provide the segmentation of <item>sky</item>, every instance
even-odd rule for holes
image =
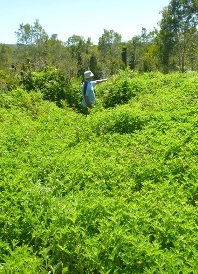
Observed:
[[[17,43],[17,37],[15,33],[19,30],[21,24],[29,24],[33,26],[37,19],[39,23],[48,35],[50,38],[52,34],[57,34],[60,41],[66,42],[68,38],[74,35],[80,35],[86,40],[89,36],[94,44],[98,44],[99,37],[101,37],[105,30],[109,31],[112,30],[121,35],[123,42],[126,42],[136,35],[141,35],[142,28],[146,28],[148,32],[158,28],[158,24],[162,17],[161,11],[170,3],[170,0],[0,0],[0,43],[13,44]]]

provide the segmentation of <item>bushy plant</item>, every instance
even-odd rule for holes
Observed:
[[[105,108],[116,107],[114,106],[126,104],[136,96],[143,94],[152,92],[158,89],[163,86],[164,88],[164,83],[160,82],[164,80],[163,74],[159,73],[155,73],[155,77],[153,73],[147,73],[140,75],[134,73],[127,69],[121,72],[115,76],[109,79],[106,84],[97,87],[97,92],[99,99],[101,105]]]
[[[0,93],[0,213],[0,273],[53,273],[57,274],[70,273],[80,274],[89,273],[101,274],[106,273],[130,274],[155,273],[196,273],[198,266],[197,237],[197,208],[198,204],[197,183],[198,174],[197,155],[198,134],[197,129],[197,95],[198,79],[197,74],[181,74],[162,75],[156,74],[143,74],[130,79],[136,83],[136,96],[123,105],[105,109],[97,107],[86,117],[70,108],[59,108],[52,102],[42,99],[43,94],[39,92],[27,92],[20,88],[8,93]],[[73,89],[75,98],[78,84]],[[105,85],[101,85],[100,96]]]
[[[60,107],[67,106],[76,110],[80,110],[81,106],[81,87],[80,80],[68,79],[61,71],[52,68],[42,71],[32,72],[30,71],[24,74],[23,81],[23,86],[27,91],[31,91],[40,92],[43,94],[43,99],[51,101],[56,103]]]
[[[102,113],[97,112],[95,115],[96,119],[93,120],[91,116],[86,119],[90,120],[90,125],[93,131],[100,135],[103,134],[112,133],[127,134],[135,132],[137,130],[141,130],[146,124],[149,119],[148,114],[147,116],[146,112],[144,117],[141,112],[136,109],[135,110],[129,105],[125,106],[118,106],[110,110],[103,110]]]
[[[8,72],[7,73],[2,70],[0,70],[0,91],[4,92],[7,91],[11,91],[11,90],[16,88],[19,87],[20,83],[20,77],[16,71],[15,70],[11,70]]]
[[[128,102],[135,94],[133,87],[130,84],[130,77],[126,71],[108,80],[108,82],[100,88],[97,89],[99,97],[101,97],[103,107],[105,108],[114,107],[114,106],[124,104]]]
[[[53,68],[44,71],[34,72],[30,71],[25,74],[24,75],[23,80],[23,84],[24,88],[28,91],[40,91],[43,95],[44,100],[49,100],[54,102],[59,105],[61,101],[65,99],[65,90],[69,82],[60,71]]]
[[[80,111],[82,107],[81,101],[82,101],[81,80],[79,79],[71,79],[70,83],[69,84],[66,89],[65,94],[65,98],[67,106],[77,111]]]

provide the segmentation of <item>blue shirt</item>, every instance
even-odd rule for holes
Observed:
[[[84,84],[85,82],[83,83],[82,88],[82,96],[83,94],[82,104],[83,107],[87,107],[86,100],[85,102],[84,96],[85,96],[87,96],[89,100],[89,103],[92,104],[93,104],[93,103],[95,100],[95,95],[94,88],[96,85],[97,84],[96,81],[89,81],[85,80],[87,81],[87,86],[86,90],[85,95],[84,95],[83,91],[84,93]]]

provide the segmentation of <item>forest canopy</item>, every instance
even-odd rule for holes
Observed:
[[[161,12],[162,18],[158,25],[154,30],[149,32],[143,26],[140,35],[135,36],[126,42],[122,42],[122,36],[113,30],[109,30],[105,29],[99,40],[98,45],[94,45],[90,38],[86,39],[82,36],[77,35],[73,35],[64,42],[58,39],[56,34],[49,36],[40,24],[37,18],[33,24],[21,24],[15,33],[17,38],[17,45],[12,45],[0,44],[0,69],[7,70],[11,65],[19,70],[23,70],[27,62],[31,62],[32,69],[36,70],[40,70],[44,67],[46,63],[61,70],[69,77],[80,77],[85,69],[91,69],[97,77],[103,76],[107,77],[114,74],[120,69],[128,67],[132,70],[142,72],[158,71],[167,73],[173,71],[177,71],[198,70],[198,0],[171,0],[168,6],[164,7]]]

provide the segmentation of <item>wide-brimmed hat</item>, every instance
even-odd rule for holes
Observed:
[[[94,74],[90,71],[85,71],[84,74],[84,79],[88,79],[94,76]]]

